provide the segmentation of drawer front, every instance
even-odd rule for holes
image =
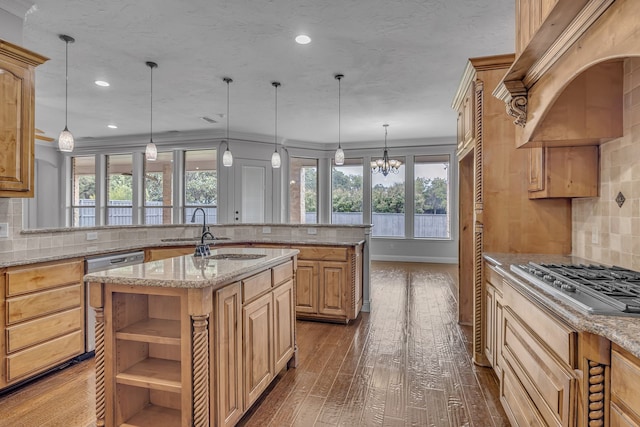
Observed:
[[[69,263],[50,265],[46,265],[28,268],[24,268],[8,269],[6,277],[6,296],[8,297],[58,287],[66,284],[77,283],[81,281],[84,271],[84,267],[82,261],[74,261]]]
[[[611,399],[621,407],[628,408],[627,412],[640,422],[640,395],[638,392],[638,386],[640,383],[640,362],[631,355],[628,356],[614,348],[611,354]]]
[[[274,287],[284,282],[293,277],[293,261],[289,261],[285,263],[277,266],[272,269],[272,283]]]
[[[266,291],[270,290],[272,285],[271,280],[272,274],[270,269],[269,269],[248,278],[242,281],[243,298],[243,302],[247,302]]]
[[[61,288],[13,298],[6,301],[6,307],[7,325],[39,317],[52,313],[76,307],[80,307],[82,302],[82,285],[78,284]]]
[[[6,335],[7,339],[6,344],[8,354],[30,346],[36,344],[47,341],[58,336],[64,335],[74,331],[82,329],[84,321],[81,308],[77,308],[67,311],[6,328]]]
[[[516,426],[527,426],[542,427],[546,425],[535,408],[530,401],[526,392],[513,373],[508,367],[504,368],[501,384],[500,399],[511,422]]]
[[[610,410],[610,427],[637,427],[640,425],[632,420],[625,414],[623,410],[618,407],[615,403],[611,403]]]
[[[485,275],[485,280],[495,287],[498,290],[502,291],[503,287],[502,283],[503,277],[495,270],[496,269],[485,262],[485,267],[484,271]]]
[[[572,374],[568,371],[545,349],[543,344],[522,324],[508,306],[504,311],[504,317],[505,327],[504,331],[503,354],[505,360],[516,377],[526,390],[531,400],[542,416],[549,425],[570,426],[573,421],[573,411],[575,404],[575,386],[576,380]]]
[[[81,330],[75,332],[27,349],[9,356],[6,359],[6,368],[7,382],[13,382],[45,370],[84,352],[84,337]]]
[[[348,248],[336,247],[295,247],[292,249],[297,249],[301,252],[297,255],[299,259],[307,260],[332,261],[346,261],[347,259]]]
[[[535,334],[542,338],[551,351],[555,353],[570,369],[576,368],[576,350],[577,334],[568,327],[551,318],[549,314],[531,302],[527,298],[510,286],[504,286],[503,293],[504,306],[509,306]]]

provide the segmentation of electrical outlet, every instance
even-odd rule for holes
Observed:
[[[307,231],[308,234],[311,235],[316,235],[317,233],[317,229],[315,228],[308,228]]]
[[[0,223],[0,238],[7,238],[8,236],[8,223]]]
[[[591,241],[592,244],[599,244],[599,228],[594,226],[592,230]]]
[[[87,232],[86,235],[86,240],[88,241],[93,240],[97,240],[98,236],[97,237],[97,232]]]
[[[98,251],[98,247],[96,246],[90,246],[86,248],[86,251],[89,252],[94,252]]]
[[[264,226],[262,229],[262,233],[265,234],[271,234],[271,228],[267,226]]]

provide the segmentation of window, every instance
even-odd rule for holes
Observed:
[[[74,227],[84,227],[95,226],[96,185],[95,156],[81,156],[72,158],[72,180],[71,225]]]
[[[132,182],[132,154],[123,154],[119,155],[110,155],[106,157],[107,169],[107,213],[106,217],[107,225],[129,225],[133,223],[133,214],[132,195],[133,191]]]
[[[217,223],[217,189],[216,150],[195,150],[191,151],[186,151],[184,157],[185,198],[184,211],[184,222],[190,222],[196,208],[203,208],[206,213],[207,223]]]
[[[318,185],[317,174],[318,164],[317,159],[311,159],[290,157],[290,223],[317,223],[317,203],[318,197],[317,193]]]
[[[363,224],[363,159],[345,159],[344,165],[340,166],[334,165],[332,169],[332,224]]]
[[[157,155],[156,161],[149,161],[145,159],[144,174],[144,224],[172,224],[172,218],[173,196],[172,190],[173,186],[173,152],[162,152]]]
[[[395,158],[403,162],[399,169],[397,174],[389,173],[386,177],[380,173],[372,173],[372,222],[373,226],[371,235],[379,237],[403,237],[405,234],[405,171],[404,158]]]
[[[425,238],[441,238],[446,239],[450,238],[449,193],[449,155],[442,156],[416,156],[414,166],[415,187],[414,194],[414,237]]]

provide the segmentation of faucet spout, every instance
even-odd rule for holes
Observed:
[[[215,239],[215,238],[211,232],[209,231],[205,231],[201,236],[201,245],[204,245],[204,240],[207,236],[211,238],[212,240]]]
[[[208,230],[206,226],[206,213],[204,209],[200,207],[197,207],[192,214],[191,223],[195,223],[196,212],[201,211],[203,215],[203,223],[201,235],[204,235]]]

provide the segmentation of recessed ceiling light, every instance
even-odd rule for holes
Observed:
[[[303,45],[308,44],[311,42],[311,38],[309,36],[302,34],[297,36],[296,36],[295,40],[298,44],[302,44]]]
[[[117,125],[113,124],[108,124],[107,127],[111,129],[117,129],[118,127]]]
[[[109,87],[110,85],[111,84],[105,81],[100,80],[96,80],[94,83],[99,86],[104,87]]]

